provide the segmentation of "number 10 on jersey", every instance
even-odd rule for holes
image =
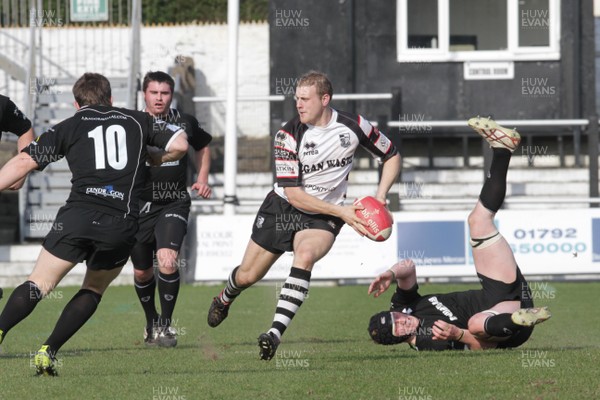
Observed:
[[[111,168],[118,170],[122,170],[127,164],[127,157],[126,134],[124,127],[120,125],[109,125],[104,132],[103,127],[101,125],[88,132],[88,137],[94,140],[95,160],[96,169],[106,169],[106,160]]]

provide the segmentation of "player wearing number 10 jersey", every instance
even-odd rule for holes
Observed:
[[[43,134],[0,169],[0,191],[5,189],[34,169],[42,170],[52,162],[66,158],[73,175],[71,192],[66,205],[59,210],[51,230],[46,237],[33,271],[26,281],[13,291],[0,317],[0,343],[9,330],[30,314],[40,300],[55,288],[62,278],[78,263],[86,260],[87,270],[81,289],[65,307],[52,333],[34,358],[37,375],[55,375],[56,352],[94,314],[103,293],[127,261],[137,228],[140,191],[144,181],[143,166],[147,159],[146,144],[165,149],[161,162],[180,159],[187,150],[186,133],[178,127],[155,127],[155,121],[146,113],[112,107],[111,89],[108,81],[103,75],[86,73],[74,84],[73,91],[77,111],[74,116],[58,124]]]

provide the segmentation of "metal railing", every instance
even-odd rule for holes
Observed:
[[[340,101],[347,100],[388,100],[393,98],[392,93],[356,93],[352,94],[334,94],[333,98]],[[238,96],[237,101],[240,102],[265,101],[285,101],[287,97],[283,95],[267,95],[263,96]],[[195,102],[209,103],[214,102],[225,102],[227,98],[224,96],[196,96],[191,99]]]
[[[588,126],[590,121],[587,119],[565,119],[551,120],[534,119],[530,120],[495,120],[499,125],[514,126],[555,126]],[[467,122],[463,120],[458,121],[452,120],[439,120],[435,121],[389,121],[387,126],[400,128],[401,127],[468,127]]]
[[[593,205],[600,204],[600,199],[598,191],[598,123],[596,117],[588,119],[576,119],[542,120],[538,119],[526,120],[497,120],[499,124],[507,126],[534,127],[558,127],[569,126],[586,127],[589,134],[592,139],[589,144],[590,168],[590,197],[582,198],[549,197],[523,198],[509,198],[504,201],[508,204],[584,204]],[[439,120],[437,121],[388,121],[387,126],[392,128],[437,127],[467,127],[466,121]],[[416,204],[425,205],[453,204],[457,205],[464,204],[473,204],[473,199],[433,199],[400,199],[400,203],[406,205]],[[210,206],[221,206],[225,204],[225,199],[213,199],[209,200],[193,200],[191,204],[195,207]],[[256,96],[243,98],[246,101],[281,101],[284,96]],[[262,200],[246,199],[236,199],[236,205],[257,206],[261,204]],[[196,97],[193,101],[220,101],[218,97]],[[374,98],[388,98],[386,94],[374,94]],[[351,95],[355,100],[361,94]]]
[[[590,123],[590,119],[558,119],[554,120],[532,119],[530,120],[498,120],[497,123],[507,126],[530,127],[574,127],[572,134],[574,147],[575,164],[578,168],[582,166],[580,154],[581,154],[581,127],[587,127]],[[430,128],[447,128],[468,127],[466,120],[438,120],[436,121],[390,121],[386,124],[388,128],[402,128],[409,129]],[[547,133],[550,135],[559,137],[559,150],[560,166],[565,167],[565,154],[562,142],[562,135]],[[463,136],[463,157],[465,165],[469,167],[467,141],[467,136]],[[434,136],[429,134],[429,166],[433,167],[432,141],[431,136]],[[531,146],[533,139],[532,135],[526,135],[527,145]],[[530,160],[530,167],[534,163]]]
[[[566,203],[577,204],[600,204],[600,197],[575,198],[557,197],[556,198],[550,197],[536,197],[534,198],[508,198],[504,200],[504,203],[509,204],[562,204]],[[468,204],[473,205],[475,201],[474,199],[401,199],[401,204],[417,204],[421,205],[434,204],[451,204],[455,205]]]
[[[570,199],[569,202],[579,202],[591,204],[596,204],[600,203],[597,199],[599,195],[598,184],[598,120],[597,116],[593,116],[588,119],[566,119],[544,120],[537,119],[527,120],[498,120],[497,123],[507,126],[534,127],[563,127],[567,126],[576,127],[573,133],[574,141],[575,164],[581,167],[581,162],[579,156],[581,152],[581,128],[585,126],[588,137],[589,173],[589,198],[579,199]],[[389,121],[387,125],[389,127],[401,128],[426,127],[466,127],[467,123],[463,120],[459,121],[442,120],[438,121]],[[404,200],[404,202],[409,202],[425,204],[430,199],[414,199],[410,200]],[[529,201],[528,199],[515,199],[511,201],[524,203],[531,202],[540,202],[539,199]],[[561,166],[563,166],[564,155],[561,148]],[[447,202],[449,200],[439,199],[437,203]],[[527,140],[533,140],[528,135]],[[552,201],[557,203],[562,201]],[[507,199],[507,202],[512,202]]]

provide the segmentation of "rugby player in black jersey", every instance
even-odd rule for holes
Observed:
[[[368,293],[378,297],[394,282],[398,285],[391,301],[391,311],[385,311],[372,316],[369,325],[369,334],[375,342],[382,344],[408,343],[417,350],[478,349],[517,347],[527,341],[533,330],[533,326],[550,318],[551,314],[546,307],[534,308],[530,289],[517,264],[510,246],[498,231],[493,219],[505,199],[507,173],[512,153],[520,142],[520,136],[516,130],[504,128],[491,119],[477,117],[469,120],[468,124],[487,140],[493,151],[493,157],[489,172],[480,194],[479,199],[468,218],[474,264],[483,289],[443,294],[419,295],[415,265],[411,260],[403,260],[378,276],[369,286]]]
[[[103,75],[86,72],[73,86],[76,114],[49,129],[7,163],[0,171],[0,190],[5,190],[32,170],[42,170],[52,162],[66,158],[72,174],[72,188],[65,205],[58,212],[52,227],[45,239],[33,270],[26,281],[13,291],[0,315],[0,343],[9,331],[32,312],[40,300],[52,291],[66,274],[79,262],[86,261],[87,269],[81,289],[66,305],[52,332],[35,356],[36,373],[40,375],[56,375],[56,353],[64,344],[94,313],[106,288],[119,273],[129,257],[138,226],[139,200],[144,180],[144,166],[147,156],[146,146],[151,145],[165,149],[160,161],[167,162],[182,158],[188,147],[185,132],[178,127],[166,125],[156,129],[156,123],[148,113],[112,107],[110,83]]]
[[[177,258],[186,232],[191,203],[186,183],[188,163],[188,154],[179,160],[159,165],[146,166],[146,183],[141,195],[140,208],[139,230],[136,236],[136,243],[131,252],[131,257],[134,267],[134,282],[136,292],[145,313],[146,325],[144,332],[144,342],[150,346],[174,347],[177,343],[177,330],[171,326],[172,315],[177,300],[180,284],[180,277]],[[182,113],[170,107],[173,98],[174,80],[169,74],[159,71],[146,73],[142,85],[146,107],[145,111],[158,121],[163,121],[180,127],[186,131],[189,144],[193,148],[198,171],[196,180],[190,188],[196,191],[198,196],[209,199],[212,191],[208,183],[210,164],[210,153],[208,145],[212,139],[211,135],[202,129],[194,116]],[[155,295],[157,285],[161,308],[161,313],[156,312]],[[155,259],[158,267],[157,279],[153,268]]]
[[[34,140],[34,134],[31,122],[7,96],[0,95],[0,140],[2,136],[2,132],[11,132],[18,136],[17,143],[17,149],[20,151]],[[9,187],[10,190],[19,190],[23,185],[25,178],[23,178]]]
[[[276,133],[274,140],[274,152],[276,180],[273,191],[268,193],[256,216],[251,237],[240,265],[233,270],[223,291],[212,301],[208,315],[208,323],[212,328],[218,325],[227,317],[232,301],[245,289],[262,279],[278,258],[286,251],[293,251],[293,266],[282,288],[271,328],[258,337],[260,359],[271,360],[287,327],[307,296],[312,269],[316,262],[328,253],[345,222],[361,235],[365,234],[364,222],[354,212],[361,207],[344,204],[348,178],[359,145],[383,162],[382,173],[375,196],[382,204],[386,204],[386,195],[398,177],[401,165],[400,155],[388,138],[361,116],[333,109],[330,104],[333,92],[331,83],[325,74],[313,70],[299,78],[296,90],[296,106],[298,114]],[[280,221],[293,221],[284,226]]]
[[[0,140],[3,132],[11,132],[18,136],[17,143],[17,150],[20,151],[34,140],[34,134],[31,122],[7,96],[0,95]],[[19,190],[23,185],[25,180],[25,176],[7,189],[12,190]],[[0,290],[0,299],[2,299],[3,293],[2,287]]]

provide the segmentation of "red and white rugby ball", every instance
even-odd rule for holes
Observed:
[[[354,205],[362,206],[363,209],[356,209],[356,215],[368,223],[365,227],[368,233],[367,237],[374,241],[384,241],[388,239],[392,232],[393,222],[393,218],[388,209],[375,198],[371,196],[365,196],[354,201]]]

